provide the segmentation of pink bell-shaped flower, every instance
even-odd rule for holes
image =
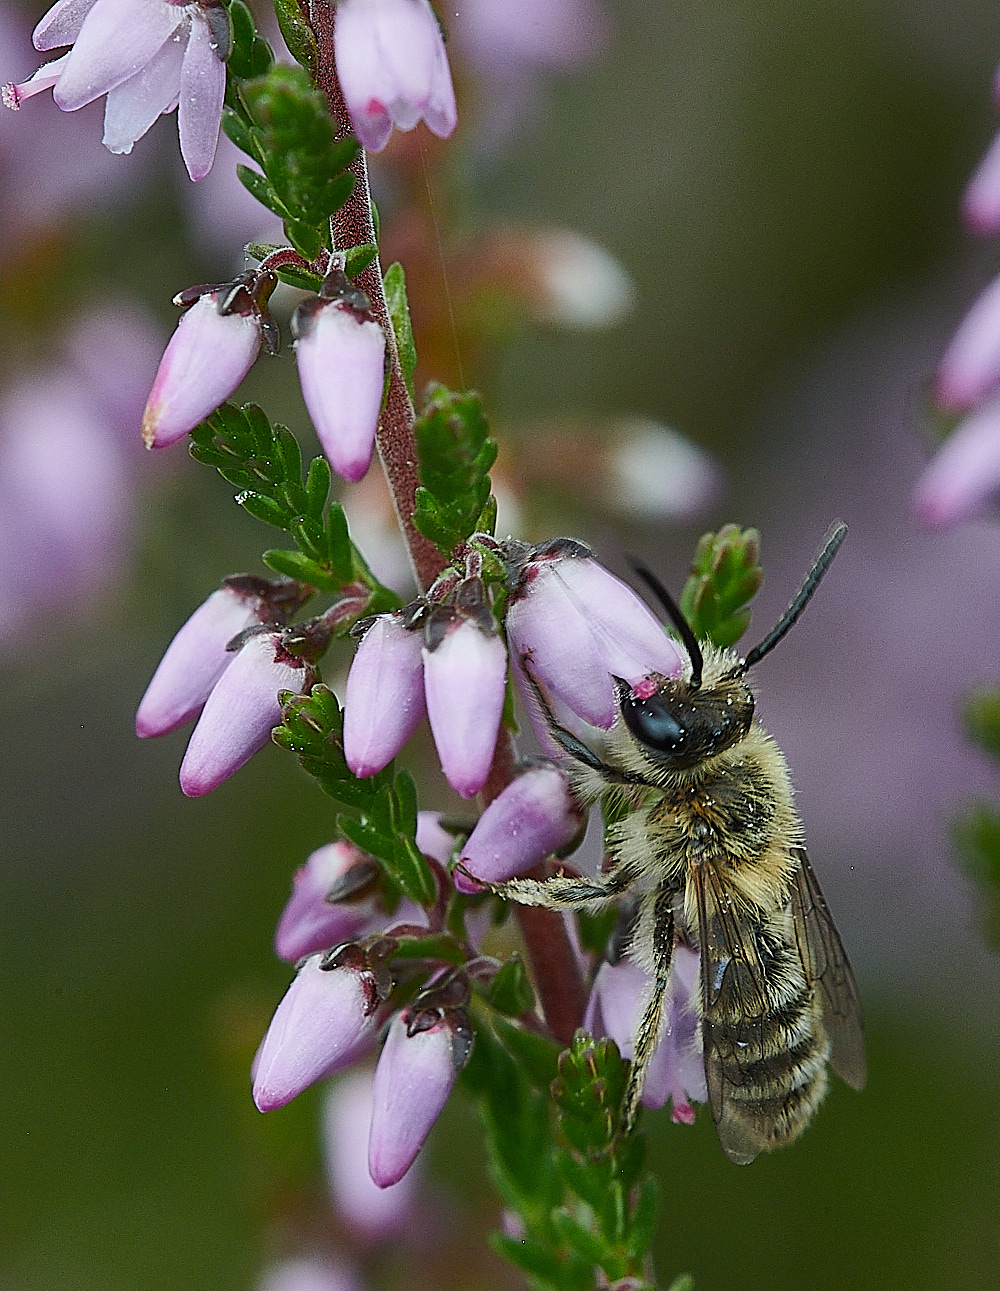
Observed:
[[[363,897],[350,901],[343,899],[369,888],[376,872],[374,863],[351,842],[340,840],[315,850],[294,876],[292,894],[280,918],[275,936],[275,949],[279,958],[294,963],[304,956],[355,939],[372,920],[375,912],[372,900]]]
[[[355,775],[362,778],[375,774],[390,762],[413,734],[426,712],[424,689],[421,632],[405,628],[401,615],[393,613],[377,617],[360,640],[348,677],[344,701],[344,751],[347,764]]]
[[[354,129],[364,148],[379,152],[387,143],[393,126],[405,131],[413,129],[422,117],[433,134],[445,139],[454,131],[458,119],[449,66],[439,23],[427,0],[339,0],[336,10],[334,45],[338,76]]]
[[[475,877],[491,882],[499,882],[527,871],[553,853],[562,850],[580,834],[587,816],[572,796],[564,775],[553,765],[532,766],[515,778],[485,809],[463,848],[462,863]],[[453,880],[458,891],[472,893],[480,889],[468,878],[457,870]]]

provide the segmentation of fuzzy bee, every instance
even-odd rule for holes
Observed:
[[[522,904],[595,912],[628,895],[639,902],[629,939],[629,956],[649,972],[651,983],[634,1038],[634,1058],[622,1115],[626,1132],[633,1126],[647,1068],[660,1038],[674,946],[681,941],[700,950],[700,1027],[709,1104],[724,1153],[740,1165],[795,1139],[808,1124],[827,1090],[827,1065],[856,1090],[866,1082],[863,1030],[856,982],[807,855],[784,756],[754,717],[754,698],[745,674],[781,640],[802,612],[847,533],[840,524],[832,532],[804,583],[777,625],[746,657],[697,640],[679,609],[649,570],[636,570],[662,602],[690,656],[680,678],[656,676],[635,688],[615,678],[619,712],[598,753],[558,723],[530,667],[530,656],[521,661],[552,736],[565,753],[564,766],[577,796],[586,803],[609,797],[628,809],[608,831],[608,868],[594,879],[557,875],[540,880],[522,878],[482,886]]]

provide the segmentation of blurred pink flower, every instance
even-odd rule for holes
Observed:
[[[11,636],[40,611],[76,606],[114,578],[123,565],[133,516],[135,482],[142,463],[134,441],[144,386],[155,366],[156,332],[150,321],[133,310],[88,314],[73,326],[63,347],[66,358],[62,365],[24,378],[0,397],[0,638]]]
[[[365,1069],[346,1076],[332,1086],[324,1104],[323,1121],[323,1141],[326,1172],[333,1205],[343,1221],[359,1239],[376,1244],[398,1236],[408,1227],[414,1211],[420,1180],[419,1161],[398,1183],[386,1188],[379,1188],[371,1178],[368,1167],[369,1137],[372,1114],[372,1073]]]
[[[362,1291],[362,1285],[353,1271],[340,1264],[335,1264],[316,1258],[300,1258],[282,1263],[267,1271],[259,1285],[258,1291]]]
[[[944,528],[970,518],[979,512],[1000,489],[1000,395],[961,421],[945,441],[922,473],[914,489],[912,505],[915,516],[929,527]]]

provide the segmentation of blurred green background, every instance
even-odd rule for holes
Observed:
[[[484,224],[498,215],[572,226],[610,247],[638,282],[638,308],[619,329],[582,335],[525,330],[496,355],[483,379],[499,435],[550,416],[641,413],[674,425],[716,454],[728,472],[729,489],[703,523],[613,530],[607,518],[556,496],[550,525],[595,541],[612,560],[640,547],[677,583],[701,528],[730,519],[764,526],[766,556],[790,507],[797,530],[762,616],[778,609],[832,517],[810,491],[835,456],[821,422],[804,415],[851,336],[890,348],[911,323],[921,338],[902,385],[916,384],[996,255],[967,246],[956,217],[959,191],[994,129],[988,86],[1000,48],[1000,16],[990,4],[854,0],[730,2],[624,0],[608,6],[609,48],[591,68],[548,84],[531,125],[498,154],[476,153],[463,126],[453,177]],[[271,938],[294,868],[329,835],[331,812],[286,755],[271,747],[206,800],[183,800],[175,779],[186,733],[141,745],[131,732],[135,703],[173,630],[224,573],[256,566],[260,528],[232,505],[227,487],[177,451],[171,469],[150,475],[130,572],[82,616],[34,619],[2,658],[2,972],[0,1286],[5,1291],[228,1291],[253,1287],[263,1260],[283,1245],[273,1217],[319,1172],[311,1095],[265,1121],[251,1107],[246,1067],[289,972],[272,957]],[[741,1170],[724,1161],[705,1113],[691,1132],[646,1114],[662,1198],[657,1257],[661,1280],[689,1270],[699,1289],[993,1288],[1000,1285],[997,963],[980,938],[971,894],[949,874],[944,822],[926,842],[940,860],[933,880],[916,881],[895,825],[881,847],[877,815],[868,859],[825,832],[827,890],[858,966],[870,1027],[870,1087],[859,1097],[838,1085],[808,1135],[792,1149]],[[146,178],[116,209],[63,225],[53,263],[5,285],[6,331],[43,350],[42,322],[109,281],[144,302],[169,327],[172,292],[230,269],[184,223],[171,119],[136,148]],[[482,1230],[496,1221],[467,1108],[454,1099],[432,1145],[432,1253],[377,1253],[366,1270],[375,1285],[474,1289],[518,1284],[481,1252]],[[267,367],[269,411],[304,429],[288,356]],[[811,718],[818,692],[793,687],[803,718],[792,735],[824,765],[828,723]],[[881,371],[853,357],[837,406],[868,400]],[[900,505],[878,559],[920,546]],[[894,413],[913,471],[921,458],[912,418],[901,405]],[[849,866],[874,857],[883,868],[852,892]],[[959,685],[957,664],[939,683],[949,706]],[[545,497],[532,499],[531,524],[545,532]],[[885,816],[908,807],[886,786]],[[890,640],[910,626],[878,620]],[[779,693],[783,674],[777,660],[767,686]],[[848,793],[839,805],[847,829],[854,810]],[[995,659],[996,631],[979,649]]]

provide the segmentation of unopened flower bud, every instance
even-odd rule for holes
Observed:
[[[982,236],[991,236],[1000,231],[1000,135],[997,135],[979,164],[967,186],[963,197],[962,208],[965,221],[972,230]]]
[[[372,921],[374,911],[371,899],[350,899],[370,888],[377,871],[375,863],[352,843],[342,840],[322,847],[313,852],[294,876],[292,894],[280,918],[275,936],[275,949],[279,958],[294,963],[306,955],[352,940]]]
[[[331,967],[324,967],[328,957],[314,955],[305,961],[277,1008],[255,1060],[252,1098],[262,1113],[283,1106],[317,1080],[353,1064],[368,1050],[377,1028],[379,993],[372,973],[364,966],[364,954],[356,947],[344,947]]]
[[[231,283],[207,288],[191,302],[197,288],[178,294],[177,303],[188,306],[163,356],[144,413],[142,425],[143,440],[148,448],[167,448],[192,430],[235,392],[258,356],[266,330],[270,349],[276,344],[274,325],[266,311],[266,300],[277,280],[273,274],[248,275]]]
[[[943,405],[951,410],[964,410],[975,406],[1000,387],[1000,278],[996,278],[979,297],[958,328],[939,365],[936,381],[937,395]]]
[[[303,1258],[284,1262],[269,1270],[258,1287],[258,1291],[362,1291],[362,1284],[352,1271],[338,1264],[333,1264],[325,1260]]]
[[[180,770],[180,781],[183,792],[189,796],[200,796],[216,788],[268,743],[272,729],[279,723],[281,711],[277,693],[283,689],[303,693],[311,684],[315,674],[308,665],[284,651],[279,633],[264,632],[249,638],[211,691],[188,745]]]
[[[913,496],[912,506],[917,518],[929,527],[944,528],[971,517],[1000,489],[1000,396],[997,396],[962,421],[943,443],[918,480]]]
[[[424,1010],[415,1004],[392,1020],[374,1077],[368,1161],[371,1177],[380,1188],[396,1184],[409,1169],[446,1102],[457,1075],[471,1052],[471,1031],[464,1010],[438,1009]]]
[[[532,767],[515,778],[485,809],[463,849],[462,864],[475,876],[489,882],[499,882],[527,871],[553,853],[565,848],[582,830],[586,815],[571,794],[565,776],[552,765]],[[479,890],[471,880],[456,870],[453,881],[460,892],[472,893]]]
[[[495,748],[504,701],[506,670],[506,651],[500,635],[485,633],[474,620],[458,618],[433,648],[423,648],[425,690],[428,716],[440,762],[448,783],[464,798],[472,797],[483,787],[488,776]]]
[[[421,633],[407,629],[397,613],[377,617],[360,642],[347,679],[344,703],[344,751],[347,764],[356,776],[363,778],[381,771],[408,741],[426,713],[424,690]]]
[[[385,372],[385,335],[371,315],[367,296],[352,286],[340,271],[333,271],[323,289],[336,295],[321,295],[302,303],[296,310],[291,323],[303,397],[324,452],[332,467],[344,478],[355,483],[366,474],[371,460],[383,395]]]
[[[453,133],[457,120],[454,92],[440,27],[428,0],[339,0],[336,11],[334,45],[337,73],[354,129],[364,148],[379,152],[388,141],[393,125],[404,131],[413,129],[422,116],[431,132],[443,138]]]
[[[257,620],[258,599],[245,596],[229,587],[223,587],[213,593],[191,616],[174,637],[147,688],[136,714],[136,732],[142,738],[166,734],[192,719],[199,713],[216,683],[236,656],[225,649],[229,641]]]

